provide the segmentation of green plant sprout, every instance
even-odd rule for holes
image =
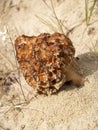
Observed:
[[[86,23],[88,26],[93,13],[95,5],[96,5],[97,0],[93,0],[93,3],[90,9],[90,10],[89,12],[88,6],[89,0],[85,0],[85,17]]]
[[[97,44],[97,40],[96,43],[93,47],[95,56],[98,58],[98,51]]]

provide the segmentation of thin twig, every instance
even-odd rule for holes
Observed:
[[[68,37],[70,33],[74,31],[75,28],[79,27],[82,23],[80,23],[76,25],[67,31],[66,36]]]
[[[19,76],[20,77],[20,72],[18,68],[18,64],[16,58],[15,50],[12,38],[11,38],[8,28],[6,26],[7,32],[7,33],[11,42],[11,44],[13,48],[15,60],[18,72]],[[19,83],[18,80],[17,81],[19,84],[21,89],[21,91],[23,95],[25,102],[26,100],[25,95],[23,91],[23,88],[22,87],[20,78],[19,79]]]
[[[38,16],[36,17],[40,19],[42,23],[46,24],[47,26],[52,28],[53,31],[58,31],[58,28],[60,32],[64,34],[63,28],[61,27],[63,27],[61,22],[58,18],[54,8],[53,2],[54,1],[50,0],[51,4],[51,7],[49,6],[45,0],[42,0],[46,6],[50,9],[51,12],[52,10],[53,16],[52,23],[53,21],[54,17],[58,25],[57,24],[57,28],[52,25],[51,22],[48,22],[43,19],[38,17]],[[50,19],[51,19],[51,18],[50,17]]]
[[[2,59],[4,59],[13,67],[11,68],[15,67],[13,63],[12,65],[12,62],[4,55],[0,52],[0,56],[4,58]]]
[[[54,1],[50,0],[51,1],[51,5],[52,7],[53,13],[58,23],[60,31],[64,34],[64,31],[63,31],[61,23],[57,16],[57,15],[54,8],[53,2]]]
[[[42,23],[46,25],[54,31],[58,30],[57,29],[57,28],[52,25],[50,21],[46,20],[45,20],[39,16],[35,15]],[[53,22],[53,21],[52,20],[52,22]]]

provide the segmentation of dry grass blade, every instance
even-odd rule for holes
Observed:
[[[51,9],[51,8],[47,3],[45,0],[42,0],[49,9]]]
[[[8,28],[6,26],[7,32],[7,33],[11,42],[13,49],[15,60],[18,72],[19,76],[20,77],[20,72],[18,68],[18,64],[16,58],[15,50],[12,38],[11,38]],[[19,77],[19,82],[18,81],[17,79],[17,81],[19,84],[20,86],[21,91],[25,101],[26,101],[25,95],[22,87],[20,78]]]
[[[57,21],[58,25],[59,28],[62,33],[64,34],[64,32],[62,28],[62,26],[60,20],[58,18],[54,8],[53,2],[54,1],[50,0],[51,2],[51,4],[54,16]]]
[[[46,20],[43,19],[45,18],[41,18],[41,17],[36,15],[37,18],[44,24],[48,27],[55,32],[57,31],[57,27],[54,26],[52,22],[51,24],[51,21]],[[53,19],[52,21],[53,22]]]
[[[51,6],[52,7],[49,6],[45,0],[42,0],[47,7],[48,7],[51,12],[52,10],[53,17],[52,18],[52,22],[53,22],[54,22],[55,19],[56,23],[55,21],[54,26],[53,24],[54,23],[52,23],[50,21],[44,20],[45,19],[38,16],[37,17],[42,23],[46,25],[54,31],[56,32],[60,32],[64,34],[63,27],[61,20],[59,20],[54,8],[53,2],[54,1],[50,0]],[[54,27],[55,24],[56,26],[57,27]],[[51,18],[50,17],[50,19],[51,19]]]

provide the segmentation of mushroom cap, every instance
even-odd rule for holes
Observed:
[[[34,88],[35,88],[38,93],[49,94],[55,93],[59,88],[63,86],[63,84],[67,81],[66,76],[66,75],[64,72],[64,71],[71,62],[74,56],[75,52],[75,50],[70,39],[65,36],[64,34],[58,33],[57,32],[53,34],[45,33],[43,33],[37,36],[31,36],[31,37],[23,35],[18,37],[15,41],[16,56],[21,69],[24,76],[28,84]]]

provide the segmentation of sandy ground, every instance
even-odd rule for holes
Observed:
[[[34,91],[26,82],[21,74],[19,76],[16,70],[17,66],[13,48],[14,41],[17,36],[22,34],[31,35],[36,35],[43,32],[48,32],[50,33],[58,31],[60,32],[60,28],[58,27],[57,22],[54,17],[53,12],[51,8],[51,4],[50,0],[45,0],[49,6],[48,6],[41,0],[0,0],[0,75],[4,76],[6,72],[7,73],[13,71],[20,79],[22,85],[16,82],[9,86],[3,86],[0,79],[0,130],[98,130],[98,58],[96,57],[94,52],[98,52],[98,34],[97,36],[98,28],[98,3],[96,5],[93,16],[88,27],[86,26],[85,19],[84,1],[78,0],[72,1],[74,0],[53,0],[53,2],[57,16],[63,24],[64,33],[67,34],[68,30],[74,28],[68,35],[76,49],[76,54],[79,58],[79,65],[82,72],[86,80],[84,86],[80,88],[76,88],[76,86],[72,86],[68,85],[63,86],[57,94],[48,96],[38,95],[36,96]],[[21,89],[22,86],[24,93],[27,102],[25,102]]]

